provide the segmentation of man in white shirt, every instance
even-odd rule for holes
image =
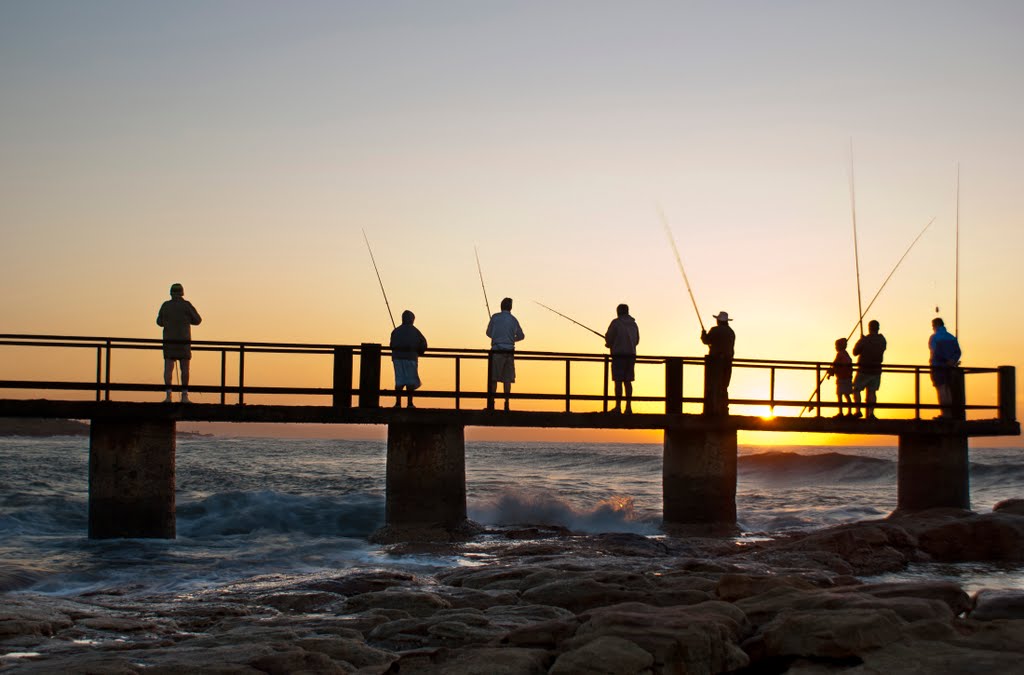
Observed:
[[[505,400],[504,409],[509,411],[509,404],[511,385],[515,380],[514,350],[516,342],[523,340],[525,336],[518,321],[511,313],[512,299],[506,297],[501,302],[501,311],[491,317],[485,333],[491,338],[490,373],[488,384],[488,409],[493,409],[493,401],[491,397],[495,391],[497,382],[503,382]]]

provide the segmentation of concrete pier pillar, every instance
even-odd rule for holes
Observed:
[[[473,525],[467,520],[466,501],[464,428],[460,425],[446,424],[396,423],[388,424],[385,526],[372,537],[375,541],[444,540],[458,539],[472,533]]]
[[[176,534],[175,511],[175,422],[171,420],[123,420],[93,419],[90,428],[88,536],[93,539],[116,538],[174,538]]]
[[[938,507],[970,508],[968,445],[967,436],[954,434],[943,435],[903,434],[899,436],[898,465],[898,511],[917,511]]]
[[[687,525],[706,525],[729,528],[734,527],[736,522],[737,446],[737,435],[735,430],[684,431],[679,429],[667,429],[664,438],[663,481],[663,521],[666,526]]]

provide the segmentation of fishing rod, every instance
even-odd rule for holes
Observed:
[[[477,247],[474,244],[474,250],[478,272],[485,302],[486,311],[489,319],[492,315],[489,306],[488,298],[485,286]]]
[[[548,306],[538,301],[534,300],[535,303],[577,325],[593,333],[602,339],[605,339],[605,335],[595,330]]]
[[[865,311],[862,307],[861,287],[859,265],[859,253],[857,229],[855,199],[853,151],[852,137],[850,140],[850,164],[849,183],[854,246],[857,289],[859,319],[860,335],[864,336],[863,323],[863,318]]]
[[[393,328],[393,330],[396,326],[387,296],[381,278],[371,247],[364,229],[362,231],[371,259],[372,264],[376,273],[379,283]]]
[[[702,330],[702,332],[706,330],[704,325],[688,280],[674,237],[670,228],[666,217],[659,204],[657,208],[660,218],[671,245],[685,284]]]
[[[874,295],[854,326],[849,333],[846,339],[849,340],[857,329],[858,325],[862,326],[864,317],[869,311],[899,267],[918,241],[936,220],[936,216],[933,216],[911,243],[890,272]],[[808,404],[812,401],[826,376],[824,376],[818,381],[818,386],[808,399]],[[804,412],[810,410],[809,406],[804,406],[798,416],[802,416]]]
[[[958,160],[956,167],[956,211],[955,244],[955,305],[954,328],[954,335],[959,338],[958,322],[959,312],[959,283],[960,261],[959,238],[960,230],[959,226],[960,216],[960,165]]]

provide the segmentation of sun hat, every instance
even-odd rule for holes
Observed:
[[[719,321],[730,321],[733,319],[730,319],[727,312],[723,311],[718,314],[719,315],[714,315],[713,319],[714,318]]]

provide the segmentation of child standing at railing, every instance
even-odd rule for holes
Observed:
[[[847,350],[847,338],[840,338],[835,341],[836,356],[825,377],[836,376],[836,390],[839,407],[837,417],[844,417],[853,414],[853,370],[852,359]],[[848,413],[844,413],[843,401],[845,396],[846,406]]]

